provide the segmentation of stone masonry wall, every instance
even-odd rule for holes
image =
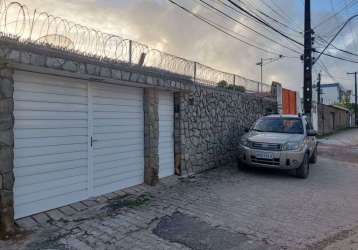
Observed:
[[[14,228],[13,217],[14,213],[13,204],[13,192],[14,180],[13,165],[14,153],[13,149],[14,145],[14,139],[13,128],[14,124],[13,109],[14,109],[13,102],[14,83],[13,80],[13,70],[3,65],[0,68],[0,230],[2,238],[10,234],[14,233]]]
[[[180,143],[181,167],[183,174],[189,174],[196,173],[233,162],[238,149],[239,138],[244,133],[244,129],[249,127],[260,117],[266,113],[276,111],[277,105],[275,100],[268,98],[261,98],[251,94],[229,91],[222,89],[199,86],[195,86],[195,90],[191,93],[181,93],[180,104],[180,116],[176,114],[180,119],[180,128],[176,128],[176,144]],[[178,153],[178,145],[176,145],[176,156]]]
[[[325,135],[330,134],[342,129],[349,128],[350,126],[350,112],[347,111],[343,109],[329,105],[320,104],[319,106],[318,104],[318,131],[317,131],[319,135]]]

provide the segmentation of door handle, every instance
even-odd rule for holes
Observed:
[[[90,142],[92,148],[93,147],[93,143],[99,141],[95,139],[93,139],[92,135],[91,137],[91,138]]]

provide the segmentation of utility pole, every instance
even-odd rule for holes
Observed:
[[[268,62],[266,64],[272,63],[277,61],[283,58],[283,55],[279,55],[279,57],[277,58],[265,58],[267,59],[261,58],[260,62],[256,63],[257,66],[260,66],[261,70],[260,80],[261,86],[261,90],[262,92],[263,84],[263,70],[264,62]]]
[[[358,72],[355,72],[351,73],[346,73],[349,75],[354,75],[355,77],[355,105],[354,109],[355,115],[355,125],[358,126],[358,111],[357,96],[357,76]]]
[[[303,57],[304,63],[304,78],[303,76],[304,81],[303,85],[304,89],[303,88],[304,100],[304,111],[306,115],[311,116],[312,100],[312,40],[313,42],[312,36],[313,32],[311,28],[311,1],[309,0],[305,0],[305,20],[304,43],[304,53]]]
[[[260,80],[261,83],[261,87],[263,83],[263,58],[261,58],[260,67],[261,65],[261,82]]]
[[[260,79],[261,87],[262,89],[263,79],[263,58],[261,58],[260,62],[256,63],[257,66],[260,66],[261,70]],[[258,88],[258,91],[260,91],[260,88]]]
[[[320,104],[321,102],[321,73],[318,74],[317,89],[317,104]]]

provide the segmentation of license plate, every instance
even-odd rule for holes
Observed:
[[[274,157],[272,153],[260,152],[256,152],[255,154],[256,158],[264,159],[268,159],[272,160]]]

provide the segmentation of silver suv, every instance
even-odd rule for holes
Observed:
[[[316,133],[312,128],[311,124],[305,116],[295,115],[270,115],[259,119],[251,128],[246,130],[247,133],[242,136],[240,140],[239,153],[239,167],[244,167],[248,166],[257,167],[262,167],[295,170],[296,176],[302,178],[307,178],[309,174],[309,164],[317,162],[317,150]]]

